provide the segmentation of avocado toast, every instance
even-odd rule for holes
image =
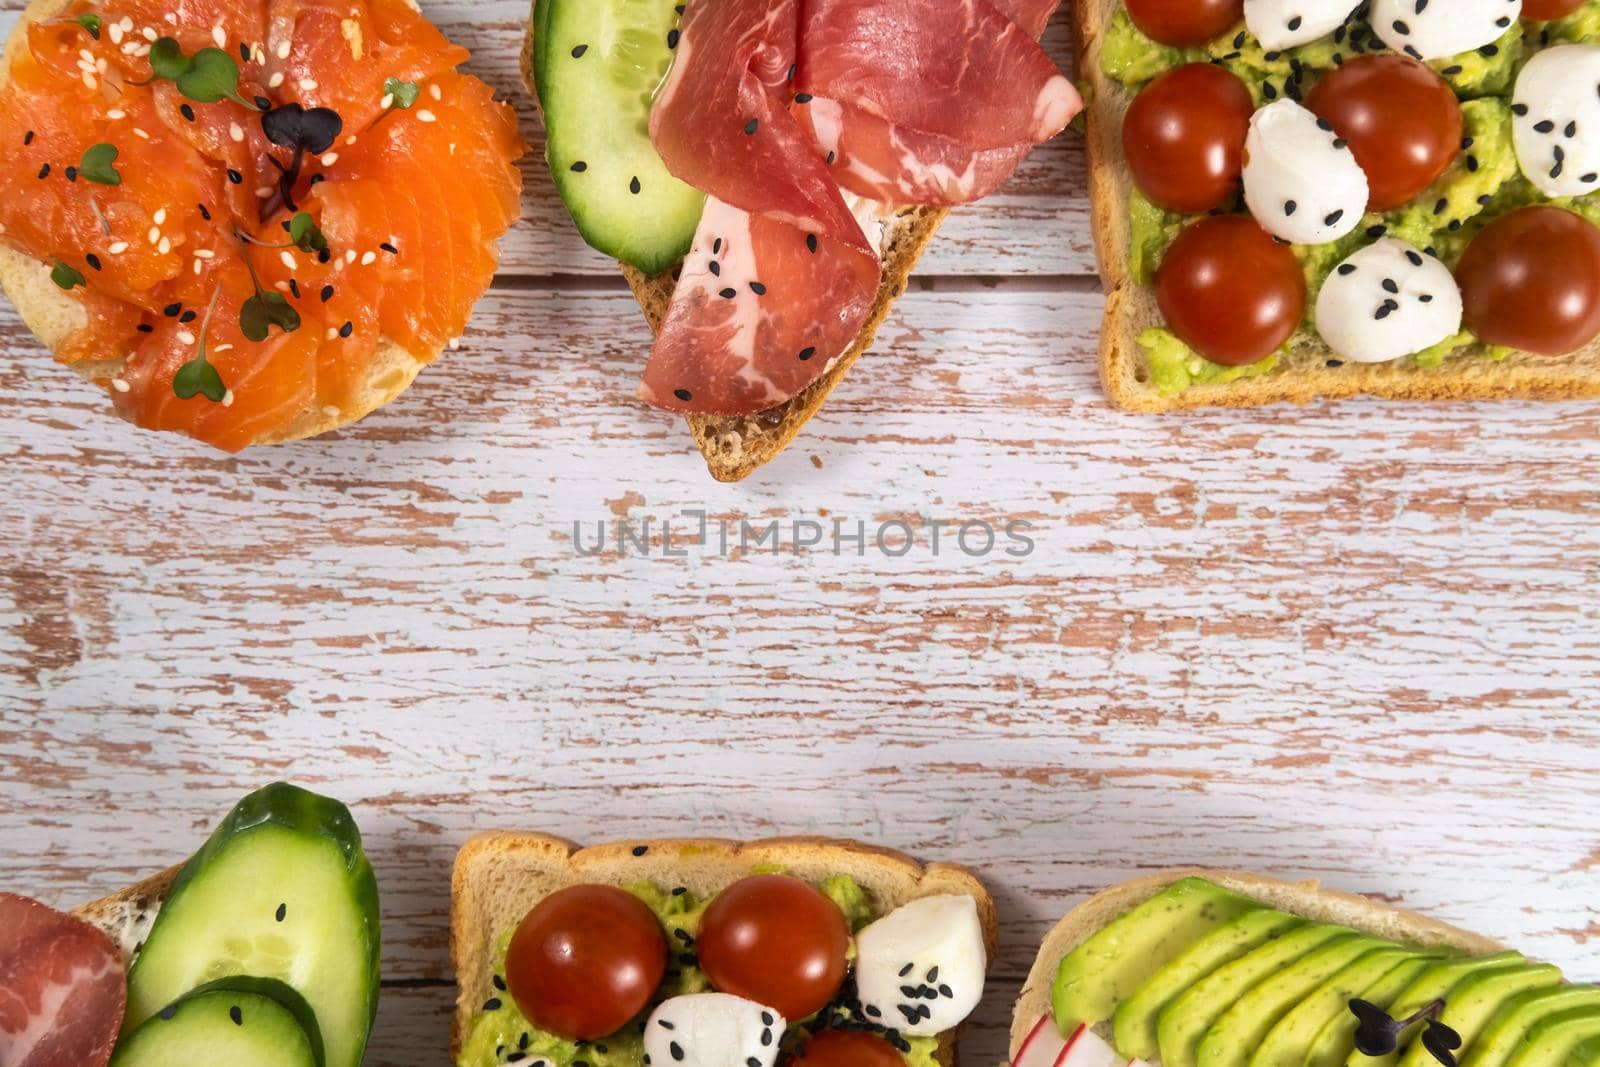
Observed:
[[[1158,874],[1109,889],[1074,909],[1047,936],[1014,1009],[1010,1053],[1018,1066],[1086,1064],[1091,1057],[1172,1067],[1429,1067],[1446,1061],[1468,1067],[1565,1067],[1591,1061],[1600,1022],[1600,987],[1566,984],[1555,966],[1535,963],[1483,936],[1357,896],[1236,872],[1187,869]]]
[[[1513,145],[1513,89],[1525,61],[1545,48],[1565,43],[1591,45],[1600,39],[1600,5],[1591,0],[1563,19],[1546,22],[1511,19],[1501,39],[1462,55],[1428,62],[1460,100],[1465,128],[1461,152],[1435,182],[1401,209],[1366,214],[1350,236],[1327,244],[1293,247],[1305,275],[1306,299],[1303,318],[1273,356],[1243,365],[1226,366],[1203,357],[1175,334],[1158,304],[1153,278],[1176,237],[1197,217],[1161,209],[1135,187],[1123,141],[1124,120],[1140,91],[1160,76],[1189,63],[1209,64],[1237,75],[1257,105],[1301,99],[1330,71],[1363,54],[1392,54],[1372,31],[1364,4],[1332,33],[1310,43],[1268,50],[1241,24],[1199,46],[1180,48],[1155,43],[1132,22],[1122,0],[1083,0],[1076,9],[1081,48],[1080,77],[1090,85],[1089,134],[1093,212],[1101,274],[1108,297],[1100,353],[1101,376],[1108,395],[1121,408],[1149,412],[1370,395],[1396,399],[1582,398],[1600,396],[1600,345],[1592,342],[1565,355],[1545,355],[1480,342],[1466,329],[1422,351],[1384,362],[1358,362],[1340,357],[1316,332],[1315,297],[1342,258],[1378,239],[1399,237],[1453,269],[1486,222],[1531,204],[1554,204],[1593,222],[1600,219],[1600,202],[1594,194],[1552,200],[1537,192],[1520,171]],[[1219,210],[1241,211],[1237,198]]]

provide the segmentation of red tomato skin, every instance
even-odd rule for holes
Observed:
[[[1367,174],[1371,188],[1369,211],[1387,212],[1409,204],[1445,172],[1460,154],[1465,121],[1456,95],[1443,78],[1418,61],[1399,54],[1377,54],[1351,59],[1324,76],[1306,97],[1305,105],[1349,143],[1352,154]]]
[[[506,978],[508,989],[522,1014],[541,1028],[570,1040],[597,1040],[614,1034],[644,1010],[663,979],[668,961],[668,944],[658,919],[642,901],[625,891],[608,886],[584,885],[561,890],[540,902],[522,919],[507,949]]]
[[[1561,18],[1572,13],[1582,6],[1585,0],[1524,0],[1522,18],[1537,21],[1545,21]]]
[[[901,1054],[881,1036],[860,1031],[828,1030],[820,1032],[808,1040],[789,1060],[789,1067],[904,1067],[905,1061]]]
[[[1465,326],[1483,342],[1546,355],[1564,355],[1582,348],[1600,334],[1600,228],[1569,211],[1546,204],[1516,210],[1489,223],[1468,246],[1455,273],[1462,288]]]
[[[1243,0],[1126,0],[1127,11],[1134,24],[1147,36],[1159,43],[1175,47],[1198,47],[1206,44],[1237,26],[1243,19]]]
[[[1167,210],[1185,214],[1200,214],[1225,205],[1237,194],[1242,174],[1243,151],[1254,106],[1250,92],[1237,76],[1211,63],[1195,63],[1176,68],[1151,81],[1131,103],[1123,124],[1124,157],[1135,185],[1154,203]]]
[[[1277,242],[1249,216],[1208,216],[1189,225],[1170,246],[1156,275],[1157,301],[1168,325],[1177,336],[1210,361],[1231,367],[1258,363],[1278,350],[1303,320],[1307,299],[1303,271],[1289,246]]]
[[[838,993],[846,976],[850,932],[837,905],[809,884],[785,875],[759,875],[743,879],[719,893],[707,907],[696,933],[696,950],[701,967],[716,990],[737,995],[775,1009],[788,1020],[799,1020],[823,1009]]]

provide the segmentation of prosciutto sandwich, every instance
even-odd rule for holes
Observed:
[[[643,4],[608,0],[538,0],[529,41],[527,66],[545,113],[552,174],[581,231],[594,246],[617,257],[657,336],[638,394],[648,405],[685,415],[715,478],[737,481],[776,456],[793,438],[867,346],[950,207],[979,200],[1001,186],[1033,147],[1061,132],[1083,107],[1077,91],[1036,42],[1060,0],[697,0]]]

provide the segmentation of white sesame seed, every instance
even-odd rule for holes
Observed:
[[[451,351],[459,350],[462,342],[460,338],[454,338],[448,341],[448,346]]]
[[[222,406],[227,407],[233,406],[234,402],[234,392],[230,389],[225,392],[225,394],[222,402]]]
[[[431,110],[423,109],[417,112],[417,118],[419,122],[426,123],[432,123],[436,121],[436,116]]]
[[[440,87],[437,83],[430,86],[430,94],[433,100],[438,101],[442,101],[442,92]]]
[[[289,270],[294,270],[297,265],[293,254],[286,250],[280,253],[280,259]]]
[[[269,80],[268,84],[270,88],[277,88],[282,86],[285,80],[285,74],[280,71],[272,74]]]
[[[132,132],[138,137],[145,140],[149,140],[150,136],[147,131],[140,127],[133,127]]]
[[[267,199],[271,197],[275,191],[273,187],[269,186],[260,186],[255,191],[256,197],[260,199]]]
[[[370,265],[376,261],[376,254],[371,251],[367,251],[361,258],[361,263],[363,266]]]
[[[157,247],[158,253],[163,255],[168,254],[171,250],[171,242],[167,237],[163,236],[160,241]]]
[[[98,80],[92,72],[85,71],[82,75],[82,80],[86,87],[95,91],[98,87]]]
[[[113,23],[108,29],[108,35],[113,45],[120,45],[124,37],[124,31],[120,23]]]
[[[153,221],[157,226],[162,225],[167,221],[168,213],[165,208],[160,208],[153,215]]]
[[[235,346],[230,343],[226,343],[215,346],[213,350],[214,354],[221,354],[232,350]]]
[[[215,257],[215,251],[208,249],[196,249],[194,254],[197,258],[204,259],[211,259]]]
[[[118,255],[124,253],[128,250],[129,246],[128,242],[122,241],[118,241],[109,246],[107,250],[110,255]]]
[[[191,332],[185,330],[177,332],[177,339],[183,344],[187,346],[191,346],[195,344],[197,339],[195,335]]]
[[[126,112],[120,109],[114,109],[107,112],[107,118],[113,121],[118,121],[126,118]]]
[[[317,81],[312,78],[301,78],[298,84],[301,90],[307,92],[315,91],[319,87]]]
[[[203,271],[203,267],[202,263],[199,259],[195,259],[192,263],[192,271],[197,277],[201,275]]]
[[[287,39],[279,43],[276,49],[276,55],[280,60],[289,58],[291,48],[291,44]]]
[[[150,244],[157,244],[161,239],[161,232],[159,226],[152,226],[148,232],[147,239]]]
[[[325,154],[321,158],[321,164],[326,167],[331,167],[337,163],[339,157],[337,153],[330,152]]]
[[[231,139],[235,142],[242,142],[245,136],[244,131],[237,123],[231,123],[229,132]]]
[[[337,407],[329,405],[323,407],[322,412],[326,417],[338,417],[340,414],[340,409]]]
[[[142,35],[149,42],[153,43],[158,40],[159,35],[156,29],[152,27],[145,27],[142,31]]]
[[[354,146],[357,141],[357,136],[353,134],[347,137],[345,142],[346,146]]]
[[[96,57],[89,49],[79,49],[79,56],[85,61],[92,65]]]
[[[130,390],[130,384],[124,380],[119,378],[112,380],[112,386],[118,393],[128,393]]]
[[[212,37],[218,48],[226,48],[227,42],[227,35],[221,24],[213,26]]]
[[[394,103],[394,96],[391,92],[384,95],[380,102],[380,107],[384,110],[390,109]]]
[[[326,330],[325,340],[331,341],[337,338],[339,332],[334,328],[330,328]]]

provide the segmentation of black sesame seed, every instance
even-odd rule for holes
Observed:
[[[381,250],[393,254],[398,254],[398,248],[391,243],[387,242],[383,242],[379,246]]]
[[[755,134],[759,128],[759,119],[753,118],[747,122],[743,128],[744,132],[747,136],[751,136]]]
[[[95,254],[91,253],[86,256],[86,262],[94,271],[102,271],[102,264],[100,258]]]
[[[689,390],[680,388],[674,391],[674,396],[679,400],[683,402],[688,402],[692,400],[692,395]]]
[[[794,99],[795,103],[804,105],[810,103],[814,98],[812,94],[806,93],[800,93],[795,95]]]
[[[182,303],[173,303],[166,305],[163,309],[163,314],[167,317],[176,317],[182,312]]]
[[[680,31],[675,28],[668,32],[666,40],[669,49],[676,49],[680,40]]]
[[[572,164],[570,168],[571,171],[577,173],[584,173],[588,168],[588,164],[584,161],[577,161]]]
[[[139,333],[150,334],[154,332],[154,328],[152,325],[145,323],[141,323],[136,328]]]
[[[758,296],[764,296],[767,292],[767,288],[763,283],[757,282],[750,282],[750,290]]]
[[[806,240],[807,247],[810,252],[814,254],[818,251],[818,237],[814,234],[808,234]]]
[[[275,913],[275,921],[280,922],[285,921],[287,910],[286,903],[280,903]]]
[[[211,221],[212,217],[206,205],[202,203],[198,205],[199,211],[203,219],[207,221]]]
[[[495,1011],[500,1009],[502,1005],[500,998],[492,997],[487,1000],[481,1009],[486,1012]]]
[[[25,146],[31,146],[35,138],[35,131],[30,130],[25,133],[23,141]]]
[[[272,109],[273,103],[270,99],[264,96],[257,96],[253,99],[259,110],[266,112]]]
[[[720,277],[721,271],[721,264],[717,261],[714,260],[710,262],[709,267],[710,272],[713,276]]]
[[[230,1007],[229,1014],[231,1020],[237,1026],[242,1026],[242,1011],[238,1005]]]
[[[230,183],[236,185],[240,185],[243,181],[243,177],[241,173],[235,169],[229,168],[227,171],[227,177]]]
[[[323,303],[328,302],[334,295],[336,289],[330,284],[324,286],[320,293],[320,298]]]
[[[339,328],[339,335],[343,338],[349,338],[353,333],[354,327],[352,321],[347,321]]]
[[[639,178],[636,176],[631,179],[629,188],[631,193],[637,195],[641,192],[642,186]]]
[[[798,358],[802,361],[808,361],[813,358],[816,352],[815,347],[807,347],[798,354]]]
[[[38,178],[42,180],[48,178],[51,170],[51,165],[48,163],[43,164],[38,173]]]
[[[64,174],[69,182],[76,182],[78,175],[78,169],[74,166],[69,165],[64,169]]]
[[[180,112],[183,118],[191,123],[196,121],[196,115],[191,105],[186,103],[180,106]]]
[[[731,287],[722,289],[719,294],[723,299],[734,299],[737,295],[737,291]]]
[[[584,56],[587,51],[589,46],[586,44],[581,44],[574,47],[571,51],[571,56],[574,58],[580,58]]]

